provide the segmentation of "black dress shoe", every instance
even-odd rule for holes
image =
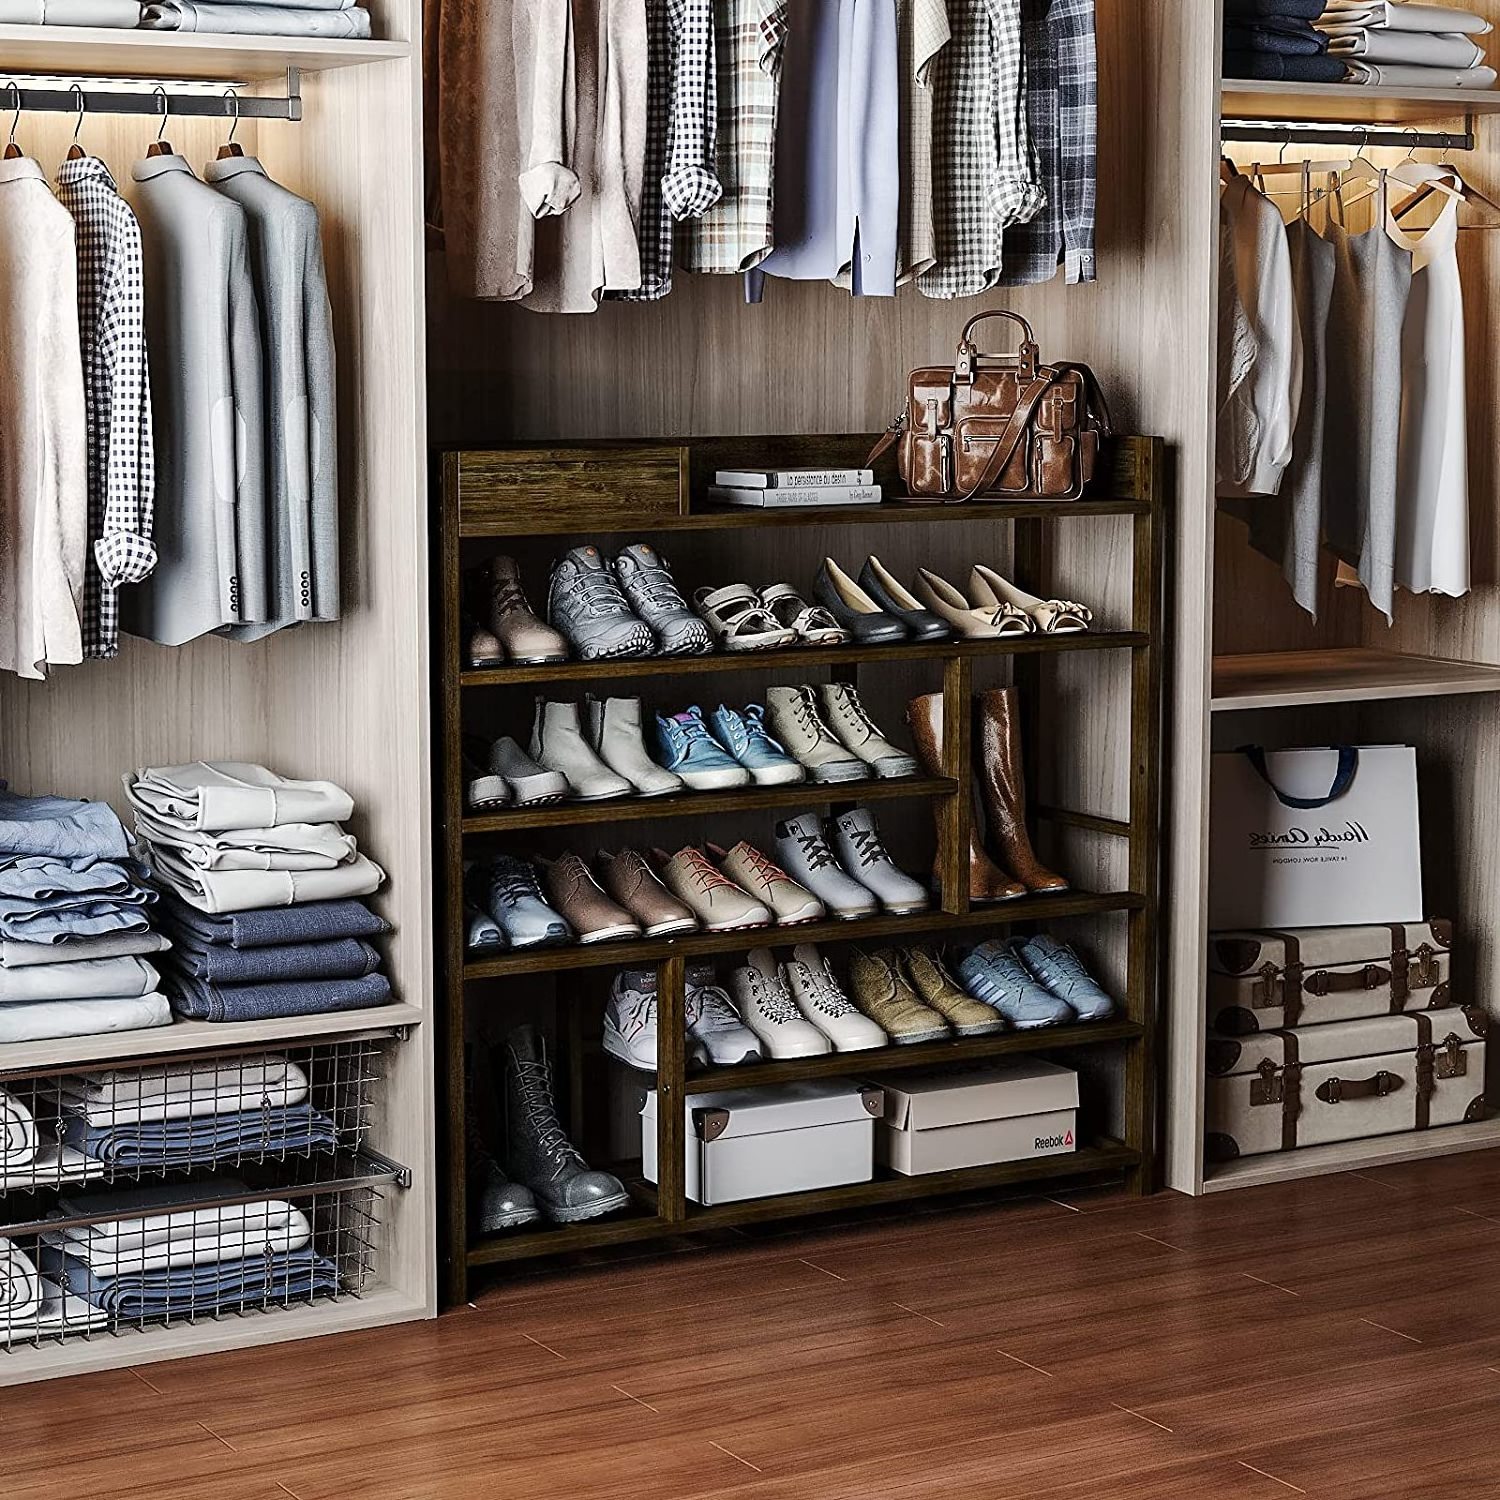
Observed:
[[[818,599],[847,631],[853,644],[876,645],[904,643],[911,637],[902,619],[884,611],[830,558],[825,558],[814,581],[814,591]]]
[[[859,577],[859,585],[874,603],[887,613],[899,619],[907,629],[908,639],[921,642],[943,641],[952,638],[954,632],[947,622],[927,608],[889,572],[875,555],[870,555]]]

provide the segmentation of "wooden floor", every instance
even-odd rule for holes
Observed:
[[[498,1286],[440,1322],[0,1391],[0,1490],[7,1499],[151,1497],[155,1500],[546,1500],[689,1500],[920,1500],[1272,1500],[1292,1494],[1389,1500],[1500,1495],[1500,1151],[1189,1200],[1169,1195],[1141,1202],[1099,1192],[735,1242],[712,1255],[685,1252]]]

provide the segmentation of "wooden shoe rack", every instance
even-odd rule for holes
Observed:
[[[440,452],[432,480],[440,528],[436,679],[441,989],[445,1002],[446,1298],[461,1301],[475,1269],[755,1222],[1022,1184],[1112,1178],[1146,1191],[1154,1177],[1163,445],[1158,438],[1118,438],[1111,469],[1087,499],[942,506],[891,501],[876,507],[794,513],[712,507],[704,498],[715,468],[862,464],[872,435],[744,437]],[[839,678],[896,702],[942,685],[946,767],[968,768],[973,692],[1005,671],[1021,691],[1033,819],[1048,849],[1075,878],[1072,892],[971,909],[967,892],[971,803],[967,775],[765,789],[466,814],[462,749],[466,728],[527,739],[533,693],[643,693],[649,707],[694,701],[683,694],[759,694],[759,682]],[[517,555],[532,605],[542,611],[550,558],[587,539],[610,549],[644,538],[664,549],[681,586],[786,577],[806,589],[823,552],[882,549],[905,574],[950,530],[986,557],[1006,552],[1028,589],[1075,594],[1080,576],[1110,597],[1089,634],[464,670],[463,572],[499,551]],[[938,896],[927,914],[746,932],[539,949],[469,960],[465,951],[463,865],[490,850],[576,849],[750,835],[770,826],[764,814],[874,802],[905,837],[892,848],[908,869],[931,855],[936,815]],[[736,957],[757,944],[967,939],[1053,922],[1083,928],[1121,1007],[1107,1022],[689,1073],[683,1040],[685,961],[708,956]],[[686,1201],[683,1099],[712,1090],[832,1076],[868,1077],[1023,1053],[1064,1056],[1086,1079],[1077,1154],[926,1176],[879,1175],[869,1183],[704,1209]],[[635,1200],[629,1213],[567,1228],[534,1227],[479,1240],[471,1232],[465,1165],[465,1041],[498,1041],[514,1023],[550,1018],[563,1118],[591,1163],[623,1176]],[[603,995],[615,968],[656,965],[659,981],[659,1185],[642,1181],[639,1161],[612,1159],[595,1143],[607,1062],[597,1040]],[[888,497],[902,492],[894,471],[876,474]],[[896,730],[900,708],[875,719]]]

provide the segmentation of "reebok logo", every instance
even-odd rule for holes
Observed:
[[[1038,1151],[1047,1150],[1055,1150],[1073,1146],[1073,1136],[1070,1130],[1061,1135],[1039,1136],[1035,1138],[1034,1150]]]

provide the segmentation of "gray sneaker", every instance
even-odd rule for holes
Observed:
[[[712,650],[712,637],[706,622],[689,607],[659,554],[649,544],[637,543],[623,549],[614,558],[614,571],[625,597],[638,616],[654,631],[658,653],[669,656],[707,654]]]
[[[1076,1017],[1072,1007],[1041,984],[1018,955],[1013,944],[1003,940],[989,940],[978,945],[958,964],[957,977],[971,996],[994,1008],[1018,1030],[1070,1023]]]
[[[499,925],[510,947],[519,949],[567,943],[573,936],[567,923],[544,899],[535,870],[527,861],[507,855],[495,858],[487,868],[474,873],[483,906]]]
[[[1091,975],[1074,949],[1044,933],[1019,940],[1014,947],[1027,967],[1048,990],[1071,1007],[1080,1021],[1102,1020],[1112,1015],[1116,1008],[1114,1000]]]
[[[555,1223],[570,1224],[599,1217],[629,1205],[629,1194],[621,1181],[610,1173],[592,1170],[569,1139],[557,1113],[550,1061],[543,1037],[533,1026],[523,1025],[512,1032],[504,1045],[504,1064],[509,1164],[522,1184],[531,1190],[544,1215]]]
[[[565,635],[580,659],[587,661],[606,658],[651,656],[656,648],[651,627],[635,615],[601,552],[591,545],[572,548],[553,568],[548,595],[548,612],[551,623]]]
[[[883,846],[873,814],[867,808],[854,808],[831,822],[830,829],[832,842],[844,869],[876,895],[890,914],[905,915],[926,911],[929,905],[928,892],[921,883],[898,868]]]
[[[807,813],[778,823],[776,827],[777,862],[783,870],[820,900],[835,919],[851,920],[875,915],[879,909],[878,899],[869,889],[840,867],[824,833],[822,821],[817,813]]]

